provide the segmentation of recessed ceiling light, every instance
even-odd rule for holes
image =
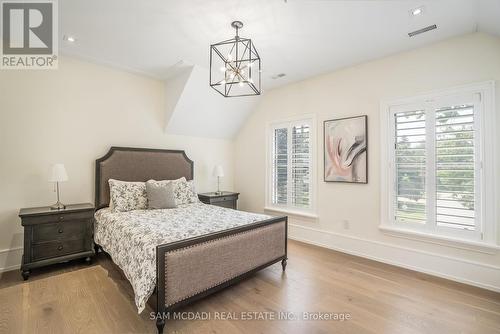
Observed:
[[[424,12],[424,7],[422,6],[420,7],[415,8],[411,10],[410,11],[410,15],[413,16],[418,16],[423,14]]]
[[[68,42],[73,43],[77,40],[76,39],[74,36],[66,35],[63,37],[63,41],[64,40]]]
[[[273,79],[278,79],[286,76],[286,74],[284,73],[281,73],[277,74],[271,77]]]

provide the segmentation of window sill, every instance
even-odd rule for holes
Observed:
[[[298,216],[307,218],[316,219],[318,218],[318,215],[313,213],[290,209],[286,208],[270,207],[266,207],[265,206],[264,211],[270,211],[288,214],[294,216]]]
[[[478,242],[443,236],[414,231],[392,226],[380,225],[379,228],[382,232],[388,235],[398,237],[435,244],[477,252],[489,254],[496,254],[500,252],[500,246],[495,244],[483,242]]]

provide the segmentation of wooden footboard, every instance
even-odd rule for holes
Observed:
[[[156,310],[159,315],[157,322],[158,332],[162,333],[165,324],[164,315],[182,306],[204,297],[239,281],[259,270],[282,260],[283,270],[285,269],[287,256],[287,217],[278,217],[248,225],[168,244],[157,246],[157,277]]]

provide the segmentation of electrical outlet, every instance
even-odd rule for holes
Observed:
[[[342,223],[343,223],[343,227],[344,229],[348,229],[350,228],[350,224],[349,220],[343,220]]]

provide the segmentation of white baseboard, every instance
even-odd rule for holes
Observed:
[[[19,269],[21,264],[22,259],[23,247],[18,247],[16,248],[0,250],[0,273],[8,271],[15,270]]]
[[[288,223],[289,228],[288,235],[290,239],[299,241],[346,253],[405,268],[467,284],[494,291],[500,292],[500,267],[438,254],[384,243],[312,228]]]

